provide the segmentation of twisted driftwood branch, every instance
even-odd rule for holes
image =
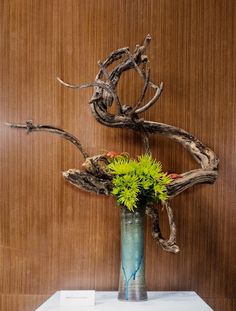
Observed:
[[[180,175],[177,179],[173,180],[168,186],[167,184],[167,191],[170,199],[171,199],[179,194],[184,191],[196,184],[203,183],[213,184],[215,181],[218,175],[217,171],[213,170],[196,169],[196,170],[189,171]]]
[[[96,193],[97,194],[111,195],[112,186],[112,183],[110,179],[104,177],[100,177],[100,178],[90,173],[86,172],[82,172],[78,170],[74,169],[71,169],[63,173],[63,177],[70,182],[70,183],[83,190]]]
[[[156,103],[160,96],[162,92],[163,88],[163,84],[162,81],[159,87],[157,86],[153,87],[156,89],[156,92],[152,99],[146,104],[141,108],[135,110],[135,113],[141,113],[147,110]]]
[[[25,124],[7,123],[5,124],[11,128],[26,129],[27,133],[43,131],[45,132],[49,132],[53,134],[56,134],[69,141],[79,149],[85,159],[89,157],[89,156],[82,146],[78,138],[74,136],[74,135],[59,128],[49,125],[34,125],[31,120],[27,120]]]
[[[163,249],[166,251],[174,253],[178,253],[179,252],[179,248],[176,244],[176,226],[174,220],[173,211],[169,203],[170,202],[166,202],[162,205],[165,207],[167,213],[170,230],[170,235],[168,240],[165,240],[162,235],[160,228],[159,221],[159,214],[158,209],[153,206],[148,206],[146,209],[146,213],[152,220],[152,235],[154,239],[161,247]]]
[[[88,153],[84,149],[78,138],[72,134],[61,129],[53,126],[47,125],[34,125],[31,120],[27,120],[25,124],[7,123],[4,124],[12,128],[16,128],[26,130],[28,134],[32,132],[47,132],[59,135],[60,137],[69,141],[79,149],[83,156],[85,160],[84,164],[82,165],[86,170],[89,175],[88,180],[89,183],[94,174],[95,178],[94,184],[97,183],[98,187],[99,179],[97,181],[96,178],[104,178],[111,181],[111,177],[105,172],[104,167],[101,166],[101,163],[106,163],[107,159],[103,155],[99,155],[91,157],[89,157]],[[79,182],[81,181],[80,187],[82,190],[83,186],[85,190],[98,193],[99,192],[95,188],[90,186],[86,187],[84,179],[86,173],[81,172],[81,178],[79,178],[79,174],[80,174],[79,170],[72,170],[69,175],[67,172],[63,172],[63,176],[78,187],[79,187]],[[76,172],[76,176],[78,179],[78,181],[75,180],[75,177],[71,178],[72,172]],[[106,193],[107,195],[107,190]]]
[[[150,70],[148,57],[144,54],[151,40],[150,35],[147,35],[142,45],[137,45],[132,55],[128,47],[119,49],[111,53],[105,61],[98,63],[100,69],[93,83],[73,85],[65,82],[58,77],[58,81],[67,87],[78,89],[82,88],[93,87],[94,91],[89,103],[91,108],[92,113],[97,121],[103,125],[115,128],[126,128],[139,132],[142,136],[145,152],[151,154],[149,139],[149,135],[159,133],[180,144],[190,153],[201,168],[182,173],[167,186],[167,191],[170,199],[196,184],[203,183],[214,183],[217,177],[217,169],[219,161],[214,152],[191,134],[182,129],[166,124],[140,119],[139,114],[151,108],[159,99],[163,89],[163,82],[158,85],[154,84],[150,79]],[[71,169],[63,173],[64,178],[74,185],[81,189],[99,194],[111,195],[112,186],[112,177],[106,172],[105,167],[107,163],[106,155],[96,155],[90,158],[83,148],[79,140],[74,135],[52,126],[44,125],[33,125],[31,121],[27,121],[25,125],[19,124],[7,124],[11,127],[26,129],[28,133],[35,131],[45,131],[57,134],[73,143],[81,152],[85,160],[83,166],[85,170],[84,173],[76,169]],[[139,75],[143,80],[144,85],[140,96],[137,103],[132,106],[122,104],[117,94],[117,86],[122,74],[126,71],[135,69]],[[168,240],[164,239],[160,230],[158,210],[156,208],[148,206],[145,213],[152,219],[153,226],[152,235],[157,242],[164,250],[175,253],[179,252],[179,248],[176,244],[176,226],[174,220],[173,211],[168,201],[164,206],[167,212],[170,230],[170,236]],[[148,88],[152,88],[156,92],[153,96],[147,103],[142,106]],[[112,114],[107,110],[113,105],[113,101],[117,108],[116,114]],[[109,66],[119,60],[120,62],[109,72]]]

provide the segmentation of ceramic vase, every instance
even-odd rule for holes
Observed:
[[[138,301],[147,300],[147,294],[145,282],[145,272],[144,249],[144,239],[145,217],[145,209],[141,208],[135,209],[134,213],[130,211],[126,208],[122,207],[121,210],[121,258],[120,272],[119,285],[118,298],[119,300],[134,301]]]

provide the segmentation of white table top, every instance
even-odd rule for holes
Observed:
[[[117,300],[117,292],[96,292],[96,302],[95,306],[83,306],[76,308],[60,306],[59,300],[60,296],[60,290],[53,295],[43,304],[38,308],[34,311],[92,311],[139,311],[143,310],[152,311],[213,311],[195,292],[187,291],[180,291],[170,292],[164,291],[154,292],[148,292],[148,300],[140,302],[131,302],[121,301]]]

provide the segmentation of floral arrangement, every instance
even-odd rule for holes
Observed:
[[[168,198],[167,190],[166,186],[173,180],[167,173],[162,172],[162,164],[151,157],[150,155],[146,154],[140,156],[136,159],[132,159],[126,154],[113,157],[111,157],[107,166],[108,173],[114,176],[112,181],[113,185],[112,193],[116,198],[118,204],[126,207],[128,210],[133,211],[139,206],[143,205],[144,206],[153,204],[160,201],[165,202]]]

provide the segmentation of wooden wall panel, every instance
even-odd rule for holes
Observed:
[[[135,133],[102,127],[92,117],[88,103],[92,90],[75,91],[64,88],[55,81],[57,76],[74,83],[92,81],[97,71],[97,61],[118,47],[129,46],[133,48],[150,32],[153,40],[148,52],[151,62],[151,76],[154,81],[164,81],[165,88],[159,103],[144,115],[145,118],[179,126],[192,133],[215,150],[220,159],[220,177],[214,186],[206,185],[197,186],[173,200],[178,230],[178,241],[182,252],[175,256],[162,252],[152,240],[148,222],[146,237],[146,275],[149,290],[195,290],[217,311],[231,311],[235,306],[235,275],[236,271],[235,228],[236,184],[235,180],[236,132],[235,34],[236,4],[234,0],[95,0],[10,0],[0,0],[0,162],[1,166],[0,191],[0,275],[1,311],[32,310],[57,289],[79,289],[116,290],[118,284],[119,262],[119,212],[113,199],[100,197],[79,191],[64,181],[61,172],[70,168],[79,168],[83,159],[74,147],[56,137],[41,133],[30,135],[4,127],[3,122],[23,122],[28,119],[33,119],[35,123],[44,123],[59,126],[77,135],[90,154],[95,154],[105,150],[127,151],[133,156],[141,153],[140,139]],[[177,145],[161,137],[153,136],[151,140],[155,156],[162,161],[165,169],[180,172],[197,166],[190,156]],[[138,77],[127,73],[119,88],[122,101],[132,103],[138,97],[141,85]],[[162,227],[167,231],[166,219],[163,214]]]

